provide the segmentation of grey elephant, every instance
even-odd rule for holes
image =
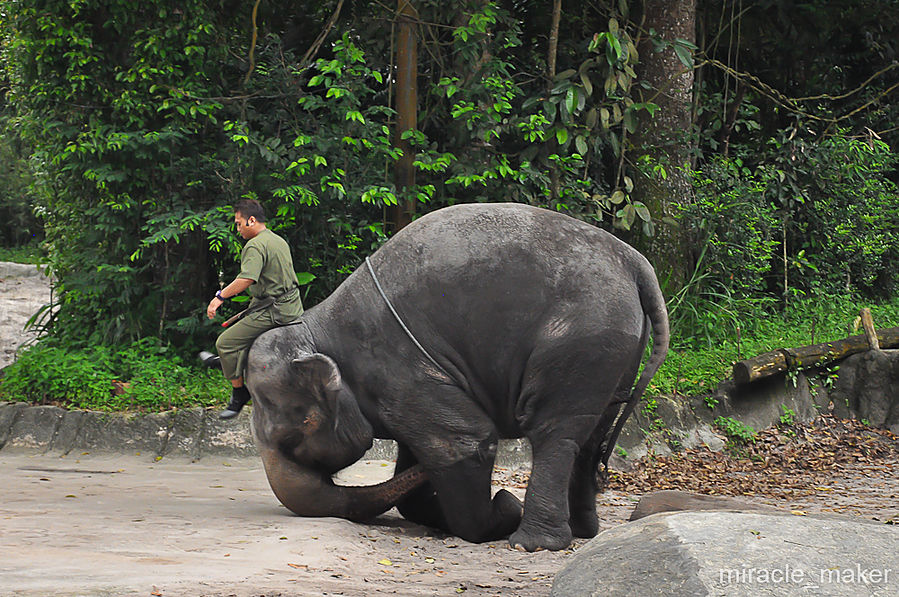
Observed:
[[[636,250],[600,229],[556,212],[517,204],[469,204],[440,209],[417,220],[391,238],[325,300],[305,313],[300,324],[271,330],[258,338],[249,353],[246,380],[254,401],[253,428],[269,482],[277,498],[296,514],[365,520],[395,505],[406,518],[445,530],[473,543],[508,537],[513,547],[526,550],[567,548],[573,536],[592,537],[599,527],[595,508],[597,463],[618,406],[638,399],[665,358],[669,337],[667,311],[652,267]],[[503,489],[491,497],[491,477],[498,439],[526,437],[533,448],[533,465],[524,503]],[[393,438],[399,446],[395,478],[374,487],[338,487],[330,476],[360,458],[375,438]],[[634,384],[651,330],[654,345],[640,378]]]

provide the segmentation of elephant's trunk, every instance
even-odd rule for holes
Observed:
[[[334,484],[328,475],[305,468],[286,458],[275,450],[258,446],[267,477],[274,494],[283,505],[299,516],[314,517],[338,517],[356,521],[368,520],[388,510],[404,497],[426,481],[426,474],[417,466],[405,470],[399,475],[379,484],[370,486],[339,486]]]

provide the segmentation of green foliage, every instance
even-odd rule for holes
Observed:
[[[38,191],[28,165],[26,150],[8,130],[8,120],[0,115],[0,181],[0,220],[3,224],[0,228],[0,249],[26,245],[33,245],[43,238],[43,230],[34,212],[33,203]]]
[[[111,411],[120,410],[136,410],[152,412],[176,407],[207,406],[225,402],[228,396],[227,387],[219,373],[187,366],[170,349],[153,340],[145,340],[122,348],[97,346],[81,350],[70,350],[45,342],[25,350],[12,365],[6,368],[0,382],[0,399],[14,401],[22,401],[38,404],[54,404],[70,408]]]
[[[741,422],[730,417],[719,417],[715,419],[714,424],[727,438],[726,446],[729,451],[735,454],[742,454],[748,444],[754,443],[757,438],[757,433],[755,429]]]
[[[899,160],[885,144],[875,139],[865,140],[855,139],[839,134],[819,142],[809,141],[798,135],[782,143],[777,139],[772,140],[778,150],[772,163],[763,167],[769,178],[768,193],[786,221],[790,285],[812,294],[854,291],[868,297],[888,297],[897,289],[899,263],[899,189],[889,178]]]
[[[180,238],[154,253],[132,261],[146,222],[158,214],[191,210],[202,214],[211,207],[221,178],[213,160],[220,103],[207,97],[222,95],[218,63],[227,63],[228,54],[217,33],[218,16],[208,3],[193,0],[175,10],[165,1],[136,2],[52,1],[21,0],[11,4],[5,21],[4,58],[10,83],[8,99],[15,112],[11,122],[33,152],[34,173],[47,183],[47,192],[37,204],[44,219],[51,267],[58,280],[59,308],[53,331],[74,344],[129,341],[160,330],[169,334],[177,327],[173,322],[189,313],[210,276],[195,272],[209,265],[202,248]]]
[[[791,409],[785,405],[781,405],[782,414],[779,419],[780,425],[785,426],[792,426],[796,421],[796,413]]]
[[[680,221],[692,245],[695,268],[689,281],[668,301],[672,324],[695,348],[701,341],[710,347],[721,337],[751,333],[755,314],[784,306],[802,296],[820,297],[853,294],[863,298],[888,298],[894,295],[899,281],[899,190],[889,177],[897,159],[884,144],[873,139],[864,141],[837,134],[820,141],[806,141],[799,135],[784,135],[783,144],[772,141],[773,151],[750,164],[747,158],[713,158],[694,174],[695,201],[681,206]]]

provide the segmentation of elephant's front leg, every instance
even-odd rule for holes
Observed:
[[[404,499],[397,503],[397,508],[401,515],[408,520],[422,525],[437,528],[449,532],[449,527],[441,509],[436,490],[431,482],[427,482],[419,488],[407,495]],[[395,475],[399,474],[418,463],[411,451],[408,447],[400,443],[398,447]]]
[[[522,513],[521,501],[503,489],[491,498],[491,482],[497,442],[497,434],[493,423],[481,409],[475,407],[468,396],[457,387],[442,384],[429,387],[427,398],[406,400],[394,410],[404,416],[389,422],[397,442],[408,447],[413,459],[418,461],[426,472],[439,505],[440,517],[426,511],[431,502],[428,495],[422,494],[403,506],[418,521],[438,522],[441,528],[469,542],[484,542],[506,537],[518,527]],[[401,465],[408,465],[407,456],[400,452]]]
[[[512,494],[503,488],[491,498],[491,482],[493,466],[493,457],[486,458],[476,453],[448,466],[428,471],[428,475],[436,489],[438,499],[448,530],[463,539],[475,543],[495,540],[507,537],[517,528],[521,520],[523,510],[521,502]],[[495,442],[494,438],[491,452],[495,454]]]

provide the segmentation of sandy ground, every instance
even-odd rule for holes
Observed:
[[[477,546],[405,521],[393,510],[367,525],[336,519],[310,519],[293,516],[274,499],[259,462],[254,459],[229,460],[210,458],[196,463],[174,459],[152,462],[145,457],[106,456],[83,454],[64,458],[5,452],[0,452],[0,476],[5,482],[0,506],[0,595],[40,596],[53,595],[275,596],[280,595],[480,595],[529,596],[548,595],[553,578],[572,551],[523,553],[509,549],[506,541]],[[365,484],[389,477],[393,464],[368,460],[342,472],[342,482]],[[623,522],[633,509],[633,499],[619,493],[600,498],[604,529]],[[497,481],[522,496],[514,476],[500,470]]]

